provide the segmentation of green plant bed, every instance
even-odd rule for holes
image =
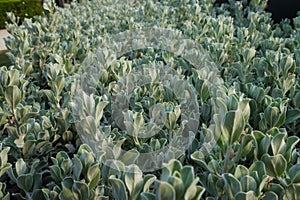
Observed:
[[[166,199],[183,200],[247,200],[251,199],[264,200],[282,199],[299,200],[300,192],[300,48],[300,16],[294,19],[294,28],[286,20],[279,24],[274,24],[269,13],[265,12],[266,0],[251,0],[249,5],[242,1],[229,0],[229,4],[214,6],[215,0],[177,0],[159,1],[155,0],[133,1],[92,0],[78,4],[66,4],[64,9],[57,8],[52,0],[44,3],[44,15],[35,17],[35,21],[28,20],[20,27],[12,15],[12,23],[6,27],[11,36],[6,39],[7,54],[12,64],[0,67],[0,199],[77,200],[104,199],[129,200]]]
[[[13,12],[16,16],[20,17],[20,18],[22,22],[24,18],[28,18],[32,17],[36,15],[41,15],[42,13],[42,1],[40,0],[0,0],[0,29],[6,28],[5,27],[5,23],[7,20],[6,12]]]
[[[6,66],[10,65],[10,61],[6,54],[7,51],[5,49],[4,51],[0,51],[0,66]]]

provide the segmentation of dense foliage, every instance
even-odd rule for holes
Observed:
[[[6,28],[5,27],[5,26],[7,19],[6,13],[8,12],[12,12],[15,13],[16,16],[20,17],[20,20],[23,20],[24,18],[28,18],[32,17],[36,15],[41,15],[43,10],[42,7],[42,0],[1,0],[0,3],[0,29]]]
[[[166,199],[297,199],[300,195],[300,158],[299,154],[300,98],[299,74],[300,70],[300,17],[294,18],[294,28],[286,21],[274,25],[269,14],[264,11],[266,1],[261,0],[243,1],[232,1],[215,7],[212,0],[128,1],[94,0],[76,4],[66,5],[64,9],[56,7],[53,1],[44,4],[44,16],[26,20],[20,27],[15,16],[10,14],[11,23],[6,27],[12,36],[6,40],[11,66],[1,66],[0,71],[0,199]],[[156,150],[169,148],[162,157],[158,155],[152,171],[141,164],[148,164],[144,153],[155,154]],[[183,141],[188,138],[188,148],[180,149],[174,138]],[[150,137],[141,137],[149,130],[156,134]],[[83,92],[80,87],[84,87],[89,93]],[[155,127],[154,122],[159,123],[159,128]],[[125,107],[117,102],[125,102]]]

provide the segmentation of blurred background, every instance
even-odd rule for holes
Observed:
[[[31,17],[35,15],[40,15],[42,12],[42,4],[43,0],[0,0],[0,29],[5,29],[5,22],[7,19],[6,12],[12,12],[16,15],[20,17],[21,21],[26,17]],[[275,23],[279,23],[282,19],[286,18],[291,19],[297,16],[297,12],[300,11],[300,0],[269,0],[266,7],[266,11],[271,12],[272,14],[272,18]],[[61,7],[64,7],[64,5],[71,2],[71,0],[55,0],[56,4]],[[218,6],[224,3],[228,3],[228,0],[216,0],[214,5]],[[244,2],[249,2],[252,0],[241,0]]]

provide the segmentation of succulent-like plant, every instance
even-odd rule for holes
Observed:
[[[131,1],[92,0],[80,4],[73,2],[61,9],[56,6],[54,1],[44,2],[44,15],[25,20],[19,27],[18,18],[9,13],[11,23],[6,26],[12,37],[6,38],[7,54],[11,62],[11,66],[0,66],[0,198],[7,199],[169,199],[297,199],[299,195],[299,151],[300,89],[299,84],[300,46],[299,17],[295,18],[293,28],[286,20],[276,25],[264,10],[266,1],[251,0],[250,2],[229,0],[227,4],[216,6],[213,0]]]

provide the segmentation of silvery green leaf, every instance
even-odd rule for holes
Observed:
[[[75,156],[72,160],[73,164],[73,173],[76,180],[79,180],[80,179],[81,171],[82,173],[83,166],[79,158],[77,157],[79,156]]]
[[[97,163],[93,165],[88,168],[87,174],[87,178],[89,181],[88,185],[90,189],[93,189],[98,183],[100,179],[100,171],[99,164]]]
[[[49,167],[50,169],[51,178],[57,183],[59,183],[63,178],[63,176],[60,168],[59,167],[59,166],[54,165]]]
[[[259,131],[253,131],[252,134],[253,135],[256,148],[255,151],[255,156],[259,158],[261,158],[261,156],[268,152],[269,149],[271,144],[271,137],[269,135],[265,135],[265,134]]]
[[[54,104],[56,103],[56,100],[54,94],[52,90],[42,90],[42,91],[46,96],[51,103]]]
[[[78,199],[90,199],[90,192],[88,187],[87,184],[79,181],[74,181],[72,188],[72,192],[75,198]]]
[[[279,154],[283,154],[286,150],[286,145],[285,141],[286,135],[282,133],[281,133],[276,134],[272,139],[271,142],[271,146],[273,153],[273,155]]]
[[[0,160],[1,158],[0,162],[1,166],[0,164],[1,167],[7,164],[8,158],[8,152],[10,151],[10,147],[5,147],[7,148],[1,149],[0,156]],[[0,148],[2,148],[2,144],[1,146]]]
[[[112,193],[115,199],[119,199],[126,200],[128,199],[128,196],[125,185],[124,184],[121,180],[114,177],[115,176],[110,176],[109,179],[109,183],[111,184],[112,188]]]
[[[23,147],[22,152],[25,158],[31,157],[33,154],[34,156],[35,150],[38,146],[37,146],[35,141],[33,140],[28,140],[24,143]]]
[[[176,199],[176,195],[175,190],[169,183],[165,182],[159,182],[158,184],[158,188],[156,194],[156,199],[163,199],[174,200]]]
[[[254,191],[248,191],[246,192],[240,192],[235,195],[235,199],[246,200],[252,199],[256,199],[258,197],[256,196]]]
[[[17,183],[18,187],[25,191],[25,192],[29,192],[32,188],[34,180],[33,179],[33,175],[29,174],[22,174],[18,176],[17,179]]]
[[[18,85],[18,83],[21,79],[20,72],[18,70],[14,69],[13,69],[9,71],[8,74],[9,78],[9,82],[8,85]]]
[[[141,195],[142,200],[155,200],[156,198],[155,194],[148,192],[142,192]]]
[[[296,200],[299,196],[300,192],[299,193],[300,185],[300,184],[292,184],[290,185],[285,189],[285,193],[284,198],[287,198],[292,200]]]
[[[103,113],[104,108],[108,105],[108,102],[100,102],[96,105],[95,118],[98,122],[99,121],[102,119]]]
[[[184,185],[181,177],[174,176],[170,176],[168,180],[168,184],[169,182],[174,188],[176,193],[176,197],[179,198],[183,198],[183,196],[185,192],[185,187]]]
[[[248,175],[244,175],[246,176],[243,176],[240,180],[242,188],[242,191],[246,192],[251,191],[256,191],[257,187],[257,184],[254,178]]]
[[[15,145],[19,148],[23,148],[23,147],[25,143],[24,139],[26,135],[24,134],[20,135],[17,139],[14,140]]]
[[[242,165],[238,165],[235,170],[234,176],[238,179],[240,180],[243,176],[249,175],[249,171],[247,167],[246,169],[246,167]]]
[[[262,199],[263,200],[278,200],[278,198],[277,194],[271,191],[266,192],[263,196]]]
[[[117,177],[121,177],[122,176],[124,171],[125,171],[125,166],[121,161],[115,160],[106,160],[106,161],[103,165],[101,173],[102,174],[102,178],[105,183],[108,183],[108,180],[111,175],[113,175]]]
[[[169,176],[176,172],[180,172],[182,168],[182,164],[177,160],[175,159],[170,160],[167,164],[166,163],[162,171],[161,178],[160,180],[167,181],[168,177]]]
[[[143,185],[143,175],[142,171],[138,168],[138,166],[132,164],[127,167],[126,166],[125,179],[125,183],[127,190],[128,188],[129,194],[132,198],[134,197],[137,197],[140,193],[142,189]]]
[[[219,163],[217,162],[219,161],[214,160],[210,160],[212,161],[209,161],[207,166],[208,170],[212,173],[219,173],[220,170],[221,172],[221,167]]]
[[[10,149],[10,147],[7,147],[1,151],[0,154],[0,178],[12,165],[9,163],[7,163],[8,155],[8,153]]]
[[[277,194],[279,198],[279,199],[281,198],[282,200],[284,192],[284,188],[281,184],[275,183],[269,183],[270,191],[271,191]]]
[[[256,161],[250,166],[249,170],[250,174],[256,181],[259,185],[258,191],[262,191],[265,186],[267,183],[269,176],[265,175],[267,174],[266,171],[264,163],[261,161]]]
[[[289,162],[291,161],[292,152],[295,150],[295,147],[298,143],[300,139],[296,136],[291,136],[287,138],[286,145],[286,149],[287,149],[284,155],[284,156],[288,163]]]
[[[287,166],[287,162],[284,157],[280,154],[278,154],[273,156],[267,155],[269,154],[264,154],[261,159],[264,163],[266,167],[266,170],[269,175],[273,177],[278,177],[282,176],[285,171]]]
[[[300,110],[296,109],[288,109],[285,123],[288,124],[293,123],[299,119],[300,117]]]
[[[5,96],[6,102],[10,105],[12,110],[15,110],[17,106],[22,100],[22,95],[21,90],[15,85],[11,85],[13,86],[8,86],[5,91]]]
[[[293,183],[299,183],[300,181],[300,165],[299,163],[294,165],[288,170],[289,177],[290,176],[292,184]]]
[[[243,50],[243,57],[245,60],[245,62],[250,62],[253,57],[254,57],[256,52],[255,48],[250,48],[248,49],[249,48]]]
[[[221,129],[222,131],[222,136],[220,137],[223,137],[226,142],[227,140],[229,144],[233,144],[236,140],[238,140],[243,131],[245,123],[244,120],[244,118],[241,112],[239,111],[228,111],[230,112],[226,113],[222,123]]]
[[[205,191],[205,189],[201,186],[195,185],[197,184],[199,180],[198,179],[194,179],[193,182],[187,189],[184,196],[185,199],[193,199],[195,200],[201,198],[201,197]]]
[[[199,151],[194,152],[191,156],[191,158],[192,160],[203,168],[207,170],[208,170],[208,168],[207,164],[205,160],[205,156],[204,156],[203,152]]]
[[[71,189],[64,187],[60,193],[59,196],[60,199],[65,199],[76,200],[76,198],[75,198],[74,194]]]
[[[233,198],[235,194],[236,194],[241,191],[242,191],[241,185],[240,181],[239,181],[231,174],[225,173],[227,174],[223,174],[222,177],[225,183],[226,193],[229,196],[227,197]]]
[[[241,151],[240,156],[242,157],[248,155],[248,153],[252,150],[254,143],[253,144],[253,139],[254,139],[252,135],[245,135],[242,137],[241,146]]]
[[[128,151],[127,151],[123,154],[119,156],[119,159],[126,165],[130,165],[136,163],[137,159],[138,159],[140,154],[137,150],[133,149],[132,149]]]

